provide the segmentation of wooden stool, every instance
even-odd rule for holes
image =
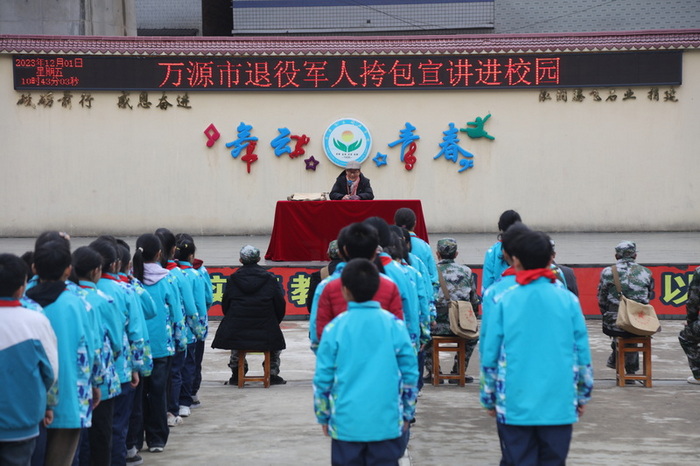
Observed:
[[[639,336],[626,338],[618,337],[617,342],[617,386],[625,386],[627,380],[642,380],[645,387],[652,387],[651,343],[651,336]],[[642,375],[627,375],[625,369],[625,354],[636,352],[642,353],[643,358],[642,371]],[[628,345],[634,345],[629,348]]]
[[[440,384],[442,380],[456,379],[459,386],[465,386],[466,369],[465,364],[466,340],[462,338],[454,336],[432,336],[433,382],[434,387]],[[444,375],[440,373],[440,352],[456,352],[458,359],[458,374],[448,374]]]
[[[243,388],[245,382],[263,382],[265,388],[269,388],[270,384],[270,375],[271,355],[271,351],[256,351],[238,350],[238,388]],[[264,354],[263,376],[245,376],[246,355],[247,353]]]

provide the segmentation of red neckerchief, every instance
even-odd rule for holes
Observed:
[[[539,278],[542,277],[548,278],[551,282],[555,282],[557,279],[556,275],[551,269],[547,268],[538,268],[540,269],[535,269],[520,271],[515,272],[516,278],[516,282],[522,285],[526,285]]]
[[[383,266],[385,266],[391,263],[393,260],[390,256],[386,255],[380,255],[379,258],[382,265]]]
[[[193,262],[193,265],[195,269],[198,269],[202,267],[204,262],[200,259],[196,259],[196,257]]]
[[[21,307],[21,304],[19,300],[13,300],[15,299],[11,300],[0,300],[0,307]]]
[[[193,267],[191,265],[179,264],[179,267],[182,269],[189,269]]]
[[[502,274],[502,276],[511,276],[516,275],[516,272],[513,266],[509,266]]]
[[[177,263],[175,261],[169,260],[166,265],[165,268],[168,270],[172,270],[178,267]]]
[[[114,275],[108,273],[104,273],[104,271],[101,275],[101,278],[110,279],[108,280],[116,281],[120,281],[119,278],[114,276]]]

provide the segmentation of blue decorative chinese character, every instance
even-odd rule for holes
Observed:
[[[254,141],[258,141],[258,137],[252,137],[249,130],[252,130],[252,125],[246,125],[245,123],[241,122],[237,129],[238,133],[238,139],[231,142],[225,144],[227,148],[233,147],[231,154],[233,158],[237,158],[244,149],[248,146],[249,142]]]
[[[389,147],[393,147],[400,143],[401,143],[401,161],[404,162],[405,152],[407,147],[412,143],[420,139],[420,137],[412,133],[417,129],[413,125],[408,122],[405,123],[405,128],[400,131],[400,137],[399,139],[388,144]]]
[[[291,141],[290,132],[287,128],[278,128],[279,136],[278,136],[272,140],[271,145],[274,149],[274,152],[277,157],[284,155],[285,153],[290,154],[292,151],[289,145]]]

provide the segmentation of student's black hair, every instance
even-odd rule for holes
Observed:
[[[379,287],[379,273],[375,265],[367,259],[361,258],[357,258],[349,261],[341,273],[341,284],[348,289],[352,295],[355,302],[365,302],[371,300],[376,293]]]
[[[511,210],[507,210],[502,213],[499,219],[498,224],[498,228],[500,232],[505,232],[513,223],[522,221],[520,216],[517,211]]]
[[[129,253],[130,251],[130,247],[128,243],[125,240],[118,238],[117,237],[116,242],[118,246],[123,246]]]
[[[43,244],[34,252],[34,267],[38,276],[41,280],[52,281],[56,281],[61,279],[65,269],[71,265],[71,254],[69,249],[66,245],[66,241],[55,240]]]
[[[408,230],[413,230],[416,224],[416,215],[414,211],[409,208],[405,207],[399,209],[395,212],[394,221],[395,225],[405,228]]]
[[[179,233],[174,236],[176,236],[176,240],[179,241],[182,239],[186,239],[194,243],[194,239],[193,238],[190,234],[186,233]]]
[[[101,254],[97,252],[94,248],[88,246],[84,246],[75,250],[72,255],[73,274],[75,278],[80,279],[88,278],[88,274],[98,267],[101,269],[103,261]]]
[[[34,251],[26,251],[25,253],[20,256],[20,258],[24,261],[27,266],[29,271],[29,275],[31,275],[31,268],[33,264]]]
[[[116,247],[118,245],[118,241],[116,237],[112,235],[105,235],[107,234],[99,236],[96,240],[97,241],[107,241],[111,243]]]
[[[337,244],[339,253],[343,261],[348,261],[348,258],[346,256],[344,248],[347,243],[346,233],[350,225],[348,225],[340,230],[337,239]]]
[[[128,273],[131,261],[131,257],[130,248],[126,245],[118,241],[117,247],[117,251],[120,262],[120,272],[124,273]]]
[[[157,256],[159,251],[162,251],[162,245],[158,235],[146,233],[142,235],[137,239],[132,264],[134,277],[141,281],[144,281],[144,263],[154,261]]]
[[[190,239],[186,238],[185,236],[181,236],[178,240],[176,246],[175,259],[179,261],[188,261],[190,255],[194,255],[196,251],[195,243]]]
[[[520,222],[514,222],[501,236],[502,249],[510,255],[513,256],[512,250],[512,246],[516,238],[522,233],[530,230],[526,225]]]
[[[552,247],[550,237],[546,234],[540,231],[524,231],[514,240],[512,256],[517,257],[525,270],[537,269],[546,267],[552,259]]]
[[[112,265],[119,260],[118,256],[117,249],[114,243],[107,239],[97,239],[88,245],[102,256],[102,272],[107,273],[111,272]]]
[[[412,251],[411,235],[409,230],[404,227],[400,227],[401,233],[403,238],[405,251],[405,255],[404,259],[408,265],[411,265],[410,254]]]
[[[8,298],[13,296],[26,282],[28,275],[27,266],[24,260],[13,254],[0,254],[0,298]]]
[[[383,249],[390,242],[391,236],[389,230],[389,225],[385,220],[380,217],[371,217],[362,222],[373,227],[377,230],[379,242],[379,244]]]
[[[370,259],[375,255],[379,242],[378,235],[376,229],[363,223],[358,222],[347,226],[341,232],[339,239],[339,249],[342,253],[347,255],[346,260],[350,260],[356,258],[361,258]]]
[[[408,251],[404,234],[405,229],[395,225],[390,225],[389,229],[392,236],[392,241],[384,250],[395,259],[399,259],[408,261]],[[409,236],[409,242],[410,240],[410,234]]]
[[[167,261],[173,258],[170,254],[173,254],[173,250],[176,246],[177,242],[177,238],[169,229],[165,228],[158,228],[155,232],[155,234],[161,242],[163,253],[161,259],[161,264],[164,268],[167,264]]]
[[[40,247],[45,244],[52,241],[56,241],[63,242],[70,251],[70,242],[66,233],[57,231],[43,231],[35,240],[35,251]]]

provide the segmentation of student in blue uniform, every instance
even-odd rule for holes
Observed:
[[[85,294],[85,298],[90,305],[97,319],[99,340],[101,347],[100,357],[104,372],[103,380],[99,387],[101,392],[100,403],[93,412],[93,422],[91,427],[83,431],[79,456],[81,464],[109,464],[111,460],[111,453],[114,409],[114,398],[121,393],[121,385],[115,364],[115,360],[122,350],[123,323],[112,305],[113,299],[97,289],[96,284],[102,275],[102,257],[98,252],[88,247],[80,247],[73,252],[73,274],[78,284]]]
[[[332,438],[331,457],[333,464],[397,464],[407,445],[408,427],[414,415],[417,396],[418,369],[416,356],[405,323],[380,307],[378,302],[371,300],[379,286],[379,274],[376,266],[366,259],[352,259],[344,268],[341,274],[344,295],[348,303],[348,310],[335,318],[324,329],[317,355],[315,375],[313,380],[315,413],[324,433]]]
[[[185,317],[186,324],[184,329],[188,344],[195,341],[195,336],[189,323],[196,319],[197,311],[192,284],[182,269],[179,268],[176,258],[177,246],[177,240],[174,234],[166,228],[158,228],[155,234],[161,242],[162,250],[160,262],[163,267],[169,271],[173,282],[178,289],[182,312]],[[180,394],[182,387],[182,372],[187,354],[187,348],[183,349],[176,349],[175,354],[172,356],[168,386],[168,427],[174,427],[182,424],[183,420],[179,413],[180,409],[179,404]]]
[[[383,268],[383,272],[392,280],[396,283],[401,296],[404,316],[404,320],[407,327],[417,355],[420,347],[420,339],[421,335],[420,324],[421,312],[418,291],[402,267],[400,255],[394,258],[384,250],[377,255],[377,259]],[[397,242],[401,243],[402,239],[397,237],[390,231],[389,226],[386,221],[379,217],[371,217],[362,222],[377,229],[379,236],[379,245],[382,249],[389,248],[391,249]]]
[[[213,287],[209,273],[202,260],[193,256],[192,262],[193,268],[199,272],[200,279],[204,282],[205,303],[206,313],[199,315],[200,319],[200,326],[204,328],[201,338],[198,338],[195,344],[195,368],[191,390],[192,407],[196,407],[200,405],[200,401],[197,395],[201,384],[202,376],[202,364],[205,348],[205,341],[208,335],[208,311],[213,304]],[[193,237],[185,233],[181,233],[177,235],[177,239],[189,239],[194,243]]]
[[[92,326],[86,303],[76,292],[68,290],[65,282],[71,272],[71,253],[64,242],[50,241],[37,248],[34,257],[34,268],[39,281],[26,295],[42,306],[57,336],[59,357],[59,377],[56,394],[59,400],[54,409],[54,420],[48,428],[45,464],[60,465],[71,465],[79,442],[81,429],[91,426],[93,409],[100,401],[100,391],[98,387],[101,374],[95,372],[99,369],[98,348],[94,347],[96,331]]]
[[[169,436],[167,401],[167,386],[173,356],[176,350],[185,351],[187,340],[185,333],[181,301],[175,280],[168,270],[162,267],[160,261],[162,253],[161,242],[155,234],[143,234],[137,240],[133,260],[133,273],[135,278],[142,282],[156,304],[157,316],[147,322],[153,360],[153,369],[151,375],[146,378],[144,385],[144,424],[145,440],[150,452],[163,452]]]
[[[591,395],[593,380],[587,330],[578,299],[562,286],[551,269],[552,249],[549,237],[542,232],[524,231],[516,238],[512,249],[512,259],[515,272],[515,285],[502,290],[490,300],[485,302],[484,319],[488,319],[487,332],[482,334],[481,355],[481,404],[496,421],[502,452],[501,465],[537,464],[542,465],[565,465],[572,434],[572,426],[583,413]]]
[[[53,419],[53,406],[56,400],[47,400],[47,393],[56,382],[58,373],[58,352],[56,336],[48,319],[41,313],[23,307],[20,301],[27,281],[28,269],[22,259],[11,254],[1,254],[0,259],[0,376],[4,382],[0,387],[0,464],[30,464],[39,434],[39,423],[49,425]]]
[[[207,306],[206,293],[205,289],[206,285],[199,272],[193,266],[194,257],[196,249],[193,242],[188,235],[179,237],[176,247],[175,258],[184,275],[190,283],[196,308],[196,314],[186,316],[186,323],[192,338],[188,338],[188,342],[185,360],[181,372],[182,383],[178,399],[179,415],[186,418],[191,414],[192,398],[192,386],[196,369],[196,351],[197,341],[203,340],[206,328],[203,324],[206,320]]]
[[[138,302],[121,283],[118,274],[120,263],[115,242],[106,237],[92,242],[89,246],[102,256],[102,273],[96,285],[99,290],[112,298],[112,312],[118,316],[120,323],[122,348],[115,362],[121,386],[121,393],[115,397],[114,404],[112,451],[112,465],[124,464],[126,456],[126,440],[132,408],[134,403],[135,389],[142,378],[149,374],[152,368],[151,351],[141,308]]]
[[[503,212],[499,218],[498,225],[499,233],[497,242],[489,248],[485,254],[482,272],[482,280],[481,293],[483,297],[485,292],[494,282],[498,280],[501,275],[509,266],[503,255],[501,238],[503,234],[513,223],[522,221],[519,213],[513,210],[508,210]]]

